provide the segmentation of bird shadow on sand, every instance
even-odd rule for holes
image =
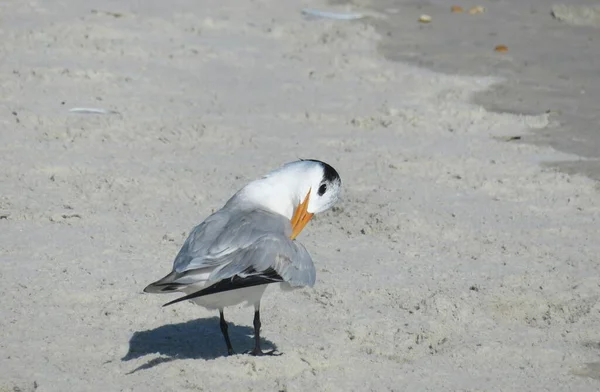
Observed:
[[[207,360],[227,356],[227,349],[219,325],[219,317],[195,320],[184,323],[164,325],[155,329],[135,332],[130,339],[128,352],[120,361],[128,361],[152,354],[159,354],[162,356],[150,360],[127,374],[131,374],[141,370],[149,369],[160,364],[180,359],[203,359]],[[243,353],[254,347],[254,331],[252,327],[236,325],[228,322],[228,330],[232,344],[236,353]],[[269,341],[261,338],[261,346],[266,350],[276,349],[275,345]]]

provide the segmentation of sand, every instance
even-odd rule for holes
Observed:
[[[451,2],[439,0],[331,0],[337,2],[351,2],[357,8],[384,14],[386,18],[371,18],[367,20],[382,37],[377,46],[381,55],[390,60],[398,60],[446,74],[494,76],[501,77],[493,86],[473,94],[470,101],[493,112],[531,115],[550,114],[553,125],[522,136],[521,142],[551,147],[578,156],[569,161],[545,163],[567,173],[579,173],[600,181],[600,114],[597,103],[600,99],[600,79],[597,74],[600,61],[600,3],[587,0],[573,0],[552,3],[545,0],[516,0],[486,1],[466,0]],[[416,22],[421,14],[428,14],[433,22],[425,24]],[[463,13],[451,12],[451,5],[462,5]],[[500,44],[508,49],[501,54],[493,51]],[[469,12],[479,5],[484,12],[474,14]]]
[[[0,137],[2,168],[0,175],[0,391],[228,391],[232,390],[319,391],[594,391],[600,388],[599,184],[587,177],[562,173],[539,163],[575,160],[574,156],[545,147],[518,143],[517,137],[554,126],[549,114],[491,113],[470,100],[500,81],[492,77],[444,75],[412,65],[386,60],[377,50],[382,37],[370,23],[311,19],[301,14],[302,8],[338,9],[321,2],[231,1],[62,2],[51,0],[40,2],[10,2],[1,4]],[[262,308],[264,344],[283,353],[280,357],[256,358],[245,355],[227,357],[215,313],[189,304],[160,308],[171,297],[142,294],[144,286],[167,272],[187,233],[246,182],[299,157],[323,159],[338,169],[344,184],[344,196],[335,209],[315,218],[299,238],[317,264],[317,286],[289,293],[268,289]],[[233,346],[239,351],[252,347],[252,309],[228,309]],[[104,108],[108,114],[69,113],[73,107]]]

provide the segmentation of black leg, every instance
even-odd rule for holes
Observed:
[[[254,316],[254,322],[253,322],[255,333],[255,345],[254,350],[249,353],[254,356],[275,355],[281,355],[279,354],[275,354],[275,349],[268,352],[262,352],[260,345],[260,330],[261,326],[259,306],[256,306]]]
[[[260,317],[260,313],[259,309],[256,309],[254,314],[254,318],[253,322],[255,334],[255,346],[253,352],[254,355],[258,355],[262,354],[262,352],[260,346],[260,330],[261,326]]]
[[[228,333],[228,327],[227,323],[224,318],[224,315],[223,310],[220,310],[220,327],[226,343],[228,352],[228,355],[233,355],[234,353]]]

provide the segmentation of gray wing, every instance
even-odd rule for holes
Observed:
[[[148,286],[145,292],[170,292],[179,290],[186,286],[202,283],[206,286],[233,277],[250,280],[263,279],[287,282],[293,287],[314,285],[316,273],[311,257],[302,245],[289,239],[291,232],[291,225],[288,219],[280,215],[261,210],[240,211],[223,209],[214,214],[192,231],[175,260],[173,271],[164,278]]]
[[[236,276],[241,278],[254,277],[260,277],[288,283],[293,287],[308,286],[312,287],[315,283],[316,273],[311,257],[302,245],[280,234],[265,234],[249,246],[234,252],[224,257],[225,263],[211,273],[209,280],[215,282]]]

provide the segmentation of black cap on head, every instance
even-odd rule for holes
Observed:
[[[333,182],[337,180],[341,183],[341,179],[339,175],[335,169],[333,167],[326,163],[319,160],[313,159],[300,159],[303,161],[309,161],[316,162],[322,165],[324,169],[324,179],[328,182]]]

